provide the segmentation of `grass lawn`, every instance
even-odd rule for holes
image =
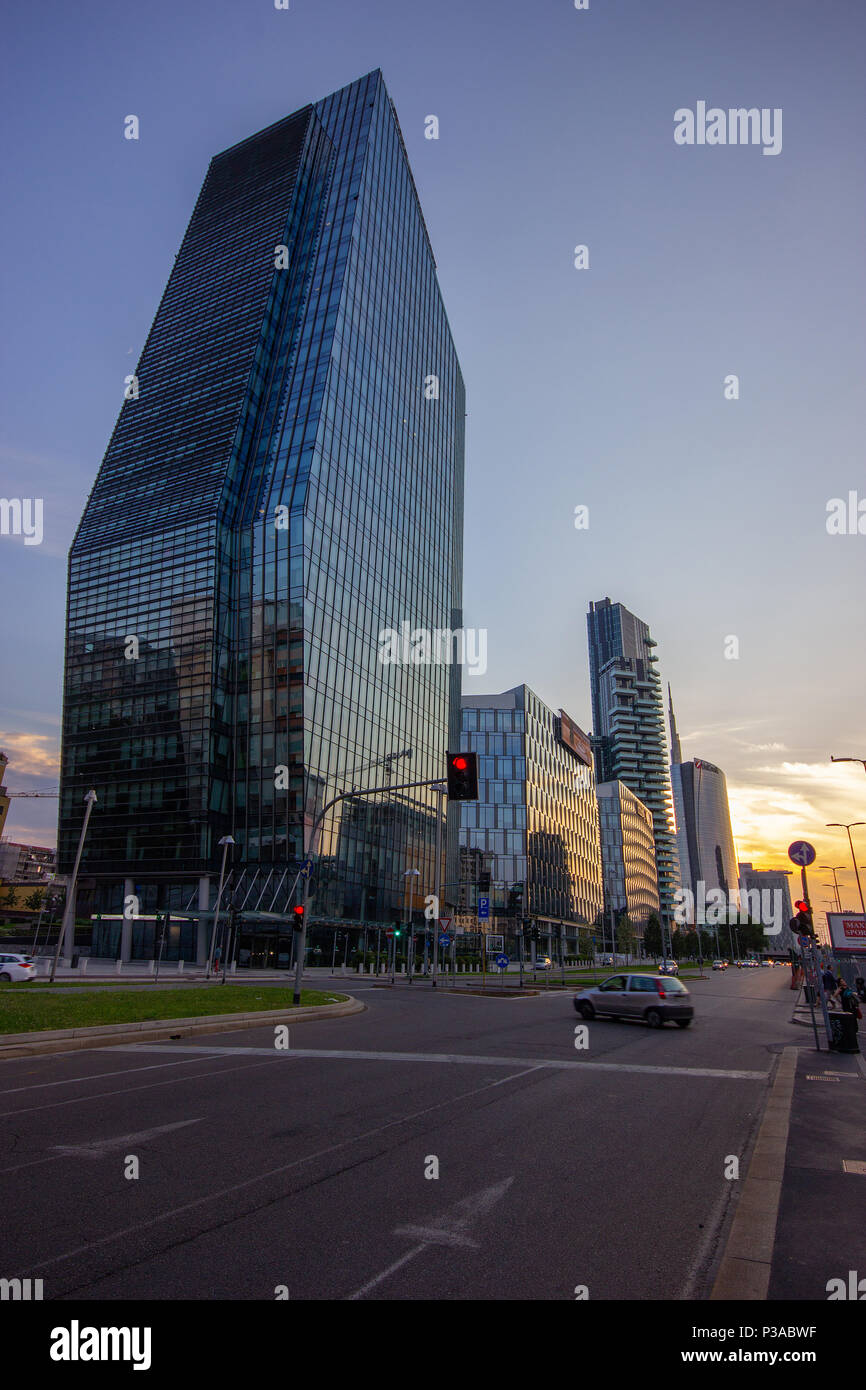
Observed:
[[[0,1034],[74,1028],[119,1023],[292,1008],[293,988],[278,987],[222,986],[184,990],[155,988],[146,992],[67,993],[63,994],[31,993],[32,986],[25,982],[18,986],[7,987],[0,997]],[[301,1008],[345,1001],[347,995],[305,990],[301,993]]]

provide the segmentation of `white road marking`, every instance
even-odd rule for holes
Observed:
[[[421,1238],[422,1242],[400,1259],[349,1296],[347,1301],[356,1301],[381,1283],[399,1268],[431,1245],[446,1245],[452,1247],[479,1248],[479,1244],[464,1233],[471,1222],[484,1216],[507,1192],[514,1180],[513,1176],[460,1200],[448,1212],[425,1227],[412,1225],[397,1228],[392,1234],[415,1239]]]
[[[691,1076],[733,1080],[768,1081],[769,1071],[752,1071],[673,1066],[631,1064],[464,1054],[411,1053],[378,1051],[293,1049],[275,1055],[273,1048],[239,1048],[136,1043],[110,1047],[100,1050],[133,1052],[160,1051],[207,1053],[216,1056],[278,1056],[285,1059],[347,1060],[496,1066],[523,1066],[533,1069],[583,1070],[686,1077]]]
[[[266,1180],[283,1175],[304,1164],[312,1162],[367,1139],[375,1137],[392,1128],[403,1125],[441,1109],[503,1085],[525,1073],[518,1073],[513,1076],[480,1086],[391,1121],[285,1164],[161,1213],[151,1218],[82,1245],[28,1267],[30,1271],[47,1268],[73,1258],[81,1254],[129,1237],[213,1202],[225,1203],[225,1199]],[[26,1277],[26,1271],[19,1271],[15,1277]],[[287,1192],[284,1197],[289,1198],[294,1194]],[[240,1213],[236,1219],[243,1219]]]
[[[842,1164],[844,1172],[853,1174],[866,1176],[866,1161],[846,1159]]]
[[[154,1128],[139,1132],[91,1142],[80,1145],[52,1146],[53,1152],[59,1155],[99,1159],[113,1150],[121,1148],[130,1148],[134,1145],[142,1144],[155,1137],[201,1122],[206,1117],[199,1117]]]

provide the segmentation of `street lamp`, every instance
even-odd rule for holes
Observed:
[[[856,880],[861,903],[861,911],[866,914],[866,905],[864,905],[864,897],[857,864],[854,852],[853,841],[851,834],[851,828],[864,825],[866,822],[855,822],[851,823],[826,823],[828,828],[845,828],[848,835],[854,867]]]
[[[97,800],[97,794],[93,788],[85,794],[86,809],[70,883],[67,886],[66,901],[50,978],[51,982],[54,981],[62,944],[66,942],[67,934],[71,932],[71,941],[74,948],[75,895],[77,878],[90,816],[93,806]]]
[[[213,928],[208,956],[206,972],[206,978],[210,977],[219,924],[219,915],[225,877],[226,863],[228,849],[236,843],[232,836],[228,835],[221,838],[218,843],[223,849],[221,868],[214,918]]]
[[[862,759],[851,757],[835,757],[831,755],[830,762],[852,762],[861,763],[864,769],[866,773],[866,759]]]
[[[834,881],[833,885],[826,884],[821,886],[834,886],[837,910],[840,914],[842,910],[837,877],[837,871],[843,871],[845,866],[839,866],[821,865],[820,868],[833,872],[834,876]]]
[[[412,948],[413,938],[411,914],[411,904],[410,885],[409,881],[412,876],[420,877],[420,869],[415,868],[404,871],[403,877],[406,881],[407,931],[407,939],[406,956],[409,984],[412,983],[413,956]]]

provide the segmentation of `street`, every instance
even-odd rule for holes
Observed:
[[[274,1051],[273,1028],[254,1027],[192,1042],[139,1044],[6,1061],[0,1070],[4,1125],[0,1168],[7,1188],[4,1273],[44,1279],[45,1298],[270,1299],[317,1299],[674,1299],[707,1297],[737,1184],[724,1176],[729,1155],[745,1166],[781,1047],[811,1045],[806,1030],[791,1026],[787,970],[713,974],[690,983],[698,1014],[692,1029],[652,1031],[631,1022],[592,1022],[587,1050],[576,1050],[571,992],[520,999],[486,999],[406,986],[391,991],[361,980],[353,992],[369,1006],[364,1014],[292,1027],[289,1051]],[[786,1297],[823,1297],[822,1268],[800,1272],[812,1288],[787,1287]],[[860,1096],[857,1059],[831,1059]],[[125,1177],[133,1155],[140,1163],[138,1178]]]

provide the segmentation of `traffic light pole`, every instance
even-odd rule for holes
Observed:
[[[302,902],[302,924],[298,939],[293,1000],[293,1005],[297,1007],[300,1003],[302,977],[306,951],[307,925],[307,913],[309,897],[309,885],[312,872],[314,849],[317,833],[328,812],[343,799],[367,797],[383,793],[426,787],[439,787],[444,779],[438,778],[397,784],[393,784],[360,790],[353,790],[341,793],[329,800],[313,820],[307,845],[305,849],[305,860],[309,862],[308,870],[303,877]]]

